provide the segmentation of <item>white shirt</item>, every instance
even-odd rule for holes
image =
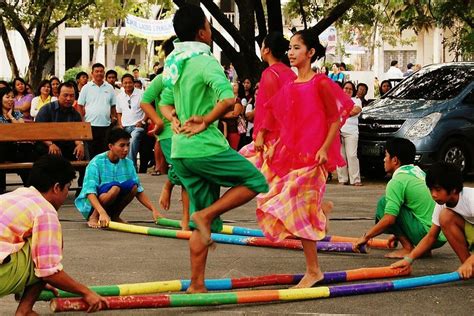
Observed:
[[[358,127],[358,117],[360,116],[361,112],[360,113],[354,116],[349,117],[344,124],[341,129],[341,132],[356,135],[358,135],[359,132]],[[354,107],[358,107],[362,109],[361,100],[355,97],[351,98],[354,103]]]
[[[440,213],[443,209],[448,208],[452,210],[456,213],[460,215],[469,223],[474,224],[474,188],[466,188],[466,186],[460,194],[458,202],[455,207],[447,207],[445,204],[443,205],[436,204],[433,212],[432,219],[432,223],[440,227],[439,220]]]
[[[134,88],[133,93],[129,96],[123,89],[117,97],[117,104],[116,108],[117,112],[122,114],[121,121],[122,126],[134,126],[138,122],[144,120],[145,114],[141,108],[140,103],[143,95],[143,91],[139,89]]]
[[[247,121],[247,129],[246,136],[251,136],[251,130],[254,126],[253,122]],[[252,104],[247,104],[245,108],[245,112],[246,114],[253,111],[254,109]],[[246,103],[247,103],[246,99],[244,98],[245,102]],[[243,102],[244,104],[244,101],[242,101]]]
[[[391,66],[388,70],[385,75],[385,79],[387,80],[394,79],[401,79],[403,78],[403,74],[401,70],[398,68],[394,66]]]

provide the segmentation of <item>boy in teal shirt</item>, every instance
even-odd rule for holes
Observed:
[[[402,258],[410,253],[413,249],[427,234],[431,226],[431,220],[435,204],[425,183],[425,174],[419,167],[414,165],[416,149],[413,143],[407,139],[399,138],[394,138],[386,142],[386,149],[384,161],[384,168],[387,173],[392,174],[392,178],[387,185],[385,196],[379,200],[376,213],[376,225],[360,238],[356,244],[357,248],[365,244],[371,239],[383,233],[389,233],[394,234],[396,239],[401,242],[402,248],[386,254],[385,257],[392,258]],[[440,248],[447,240],[441,234],[431,248]]]
[[[222,230],[222,221],[218,216],[251,200],[259,193],[268,191],[268,186],[264,177],[251,163],[230,148],[225,138],[217,127],[217,120],[228,111],[235,101],[232,87],[226,77],[221,66],[210,53],[211,35],[211,27],[201,8],[193,5],[185,5],[178,10],[173,19],[174,30],[181,42],[175,43],[175,49],[166,59],[162,82],[171,89],[172,94],[162,93],[162,104],[174,104],[176,112],[174,122],[175,128],[179,133],[173,135],[171,155],[176,172],[190,197],[191,227],[195,227],[190,240],[191,270],[191,282],[187,293],[207,292],[204,282],[205,267],[208,253],[208,248],[212,243],[210,232]],[[220,186],[231,188],[220,198]]]

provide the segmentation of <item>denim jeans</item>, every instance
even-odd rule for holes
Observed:
[[[132,126],[125,126],[124,129],[127,132],[131,135],[130,144],[130,149],[127,157],[133,161],[135,168],[137,167],[137,153],[138,155],[141,139],[142,139],[145,132],[144,128],[140,127]]]

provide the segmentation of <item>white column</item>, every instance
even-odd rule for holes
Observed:
[[[145,48],[141,45],[138,46],[139,50],[140,61],[136,61],[137,65],[141,66],[140,69],[142,68],[146,68],[146,56],[145,52],[146,48]]]
[[[109,69],[113,69],[115,65],[114,66],[113,55],[113,46],[111,41],[109,40],[107,40],[106,47],[106,68]]]
[[[376,29],[375,43],[376,43],[374,51],[374,60],[373,71],[375,75],[379,80],[381,82],[384,72],[384,44],[385,43],[381,42],[379,28]]]
[[[83,25],[81,28],[81,65],[83,69],[88,69],[90,65],[90,36],[89,38],[90,29],[88,25]]]
[[[57,29],[57,39],[55,57],[55,76],[59,77],[61,79],[63,78],[66,68],[65,70],[66,64],[65,57],[66,59],[65,37],[65,25],[63,22]]]
[[[442,47],[443,30],[437,27],[434,29],[433,36],[433,63],[441,63]]]
[[[99,42],[98,49],[96,57],[96,62],[105,65],[105,45],[102,34],[101,35],[99,38]]]
[[[422,65],[423,67],[424,63],[424,37],[425,31],[423,31],[419,33],[417,37],[417,41],[416,46],[417,50],[416,63]]]

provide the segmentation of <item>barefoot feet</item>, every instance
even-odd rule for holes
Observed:
[[[324,274],[320,271],[316,272],[318,273],[305,273],[305,274],[298,284],[290,288],[293,289],[310,288],[320,281],[324,278]]]
[[[202,293],[206,293],[208,292],[207,288],[203,285],[204,286],[198,286],[190,285],[186,291],[186,294],[193,294]]]
[[[161,208],[165,210],[169,210],[170,206],[170,202],[173,186],[169,180],[167,180],[163,186],[160,196],[159,200],[159,204]]]
[[[334,207],[334,203],[331,201],[323,201],[321,205],[321,208],[326,218],[326,225],[325,229],[326,235],[329,231],[329,217]]]
[[[99,222],[99,213],[95,210],[94,210],[87,223],[88,227],[93,228],[99,228],[100,226],[98,220]]]

